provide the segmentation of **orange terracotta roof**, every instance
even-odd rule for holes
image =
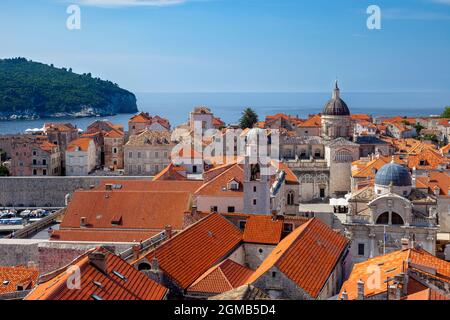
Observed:
[[[219,118],[214,117],[213,121],[213,125],[216,126],[224,126],[225,124],[225,122],[224,122]]]
[[[444,127],[450,126],[450,118],[443,118],[439,120],[438,124],[442,126],[446,126]]]
[[[24,300],[95,300],[95,296],[103,300],[160,300],[164,299],[168,291],[166,288],[152,280],[142,273],[134,268],[119,257],[103,248],[91,250],[77,259],[72,265],[79,268],[81,278],[80,289],[73,290],[68,287],[67,283],[71,273],[66,271],[69,266],[60,270],[48,280],[39,284]],[[106,265],[106,273],[99,269],[91,263],[88,256],[95,251],[105,255]]]
[[[278,245],[249,279],[247,283],[252,284],[257,280],[274,266],[287,277],[299,286],[313,298],[317,298],[335,268],[337,263],[344,253],[349,243],[348,239],[334,231],[318,219],[314,218],[296,229],[278,244]]]
[[[251,276],[254,271],[235,262],[229,259],[227,259],[218,265],[211,268],[193,283],[187,290],[188,294],[192,294],[192,293],[213,295],[223,293],[234,289],[244,285],[247,279]]]
[[[352,119],[357,120],[365,120],[370,122],[372,117],[367,114],[352,114],[351,117]]]
[[[78,147],[80,150],[81,151],[88,151],[88,149],[92,140],[91,138],[80,138],[75,140],[74,140],[68,145],[67,150],[68,151],[73,152],[71,151],[76,151]]]
[[[55,130],[63,132],[73,131],[74,130],[78,130],[72,124],[68,123],[46,123],[44,126],[45,130]]]
[[[181,171],[186,171],[186,169],[185,168],[180,166],[176,166],[172,163],[171,163],[166,167],[158,174],[153,178],[153,181],[164,181],[162,180],[169,181],[167,180],[183,181],[188,180],[186,176],[178,172]]]
[[[107,185],[118,185],[121,187],[118,189],[114,189],[113,192],[130,191],[139,191],[162,192],[188,192],[192,194],[204,183],[201,181],[168,181],[160,180],[162,181],[139,180],[131,180],[110,179],[106,180],[102,180],[99,185],[94,190],[104,191]]]
[[[347,281],[343,284],[340,295],[341,297],[343,290],[347,292],[349,301],[357,299],[357,281],[362,280],[365,284],[364,294],[367,297],[378,295],[386,292],[386,285],[376,286],[369,286],[370,281],[368,281],[369,277],[373,274],[373,271],[369,272],[375,266],[379,267],[381,283],[383,284],[385,280],[401,273],[405,273],[411,264],[425,266],[436,270],[436,276],[440,277],[449,278],[450,274],[450,263],[440,259],[421,249],[409,249],[396,251],[391,253],[373,258],[363,262],[355,264],[351,273]]]
[[[21,266],[10,267],[6,266],[0,266],[0,295],[11,293],[18,291],[16,286],[23,286],[23,290],[28,290],[33,288],[36,283],[39,273],[37,269],[33,268],[29,268]]]
[[[205,218],[192,225],[161,245],[157,249],[150,252],[144,257],[133,263],[135,266],[144,259],[148,261],[152,261],[153,257],[157,257],[160,269],[178,284],[181,288],[186,289],[215,264],[222,260],[235,249],[241,243],[242,237],[241,231],[225,218],[218,214],[210,214]]]
[[[284,171],[286,175],[285,180],[286,178],[286,183],[290,185],[298,185],[299,183],[299,181],[297,177],[293,172],[288,166],[287,164],[282,162],[278,162],[278,163],[271,163],[276,167],[277,167],[277,164],[279,165],[280,170]]]
[[[446,154],[450,153],[450,144],[447,144],[447,145],[441,148],[440,150],[442,154]]]
[[[45,141],[38,145],[40,149],[46,152],[53,152],[54,148],[57,147],[55,144],[49,142],[49,141]]]
[[[148,123],[152,118],[146,113],[142,112],[130,118],[129,123]]]
[[[123,138],[124,136],[124,132],[120,130],[119,130],[114,129],[110,131],[105,134],[105,137],[112,138]]]
[[[65,213],[60,226],[60,230],[54,233],[52,240],[64,239],[72,242],[69,236],[74,235],[74,240],[81,241],[83,236],[77,232],[92,231],[106,231],[93,236],[99,241],[111,241],[109,232],[117,230],[128,231],[128,233],[121,233],[120,242],[131,242],[136,240],[136,233],[145,235],[164,230],[166,225],[170,225],[176,230],[182,229],[183,225],[184,214],[189,208],[192,193],[168,191],[159,192],[143,191],[121,191],[117,192],[90,190],[88,191],[78,191],[74,193]],[[81,218],[85,218],[86,227],[81,227]],[[86,233],[86,242],[92,237],[92,233]],[[100,237],[105,234],[104,240]],[[77,233],[71,233],[75,229]],[[119,221],[117,224],[112,221]]]
[[[428,169],[430,170],[439,168],[437,167],[443,165],[446,167],[450,165],[450,159],[445,157],[437,151],[432,149],[426,149],[421,152],[417,154],[411,155],[408,156],[407,161],[408,166],[410,169],[414,168],[424,170]]]
[[[298,125],[300,127],[321,127],[321,116],[319,115],[315,115],[311,117]]]
[[[128,243],[140,242],[150,238],[160,233],[161,229],[153,231],[129,231],[121,230],[105,231],[97,229],[92,230],[86,229],[65,229],[63,230],[53,230],[51,236],[51,240],[58,241],[65,241],[88,242],[107,242],[109,243],[114,242],[121,243],[119,242]]]
[[[228,182],[234,178],[243,181],[244,177],[244,173],[241,165],[236,164],[231,167],[211,180],[207,182],[196,191],[196,196],[209,196],[232,197],[243,197],[243,186],[241,183],[238,190],[228,190]]]
[[[252,215],[247,219],[244,232],[243,238],[244,242],[253,243],[266,244],[277,245],[281,241],[283,233],[283,220],[273,220],[271,216],[262,216]]]

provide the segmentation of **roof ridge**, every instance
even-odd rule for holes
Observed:
[[[240,166],[238,163],[234,164],[223,172],[218,175],[205,183],[197,189],[194,193],[195,194],[201,191],[205,188],[210,185],[215,181],[230,171],[234,168],[237,167],[242,171],[244,171]]]
[[[231,290],[234,289],[233,285],[231,283],[228,278],[225,274],[222,269],[223,265],[223,264],[222,262],[219,266],[218,264],[218,270],[222,275]],[[227,258],[225,261],[224,259],[224,262],[228,260]]]

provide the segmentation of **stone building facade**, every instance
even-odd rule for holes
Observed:
[[[352,239],[351,252],[356,262],[365,261],[366,259],[401,249],[401,239],[410,239],[427,251],[434,254],[436,237],[438,229],[437,224],[436,200],[427,194],[413,187],[409,171],[404,167],[393,162],[381,168],[375,176],[375,185],[366,187],[353,193],[349,200],[349,210],[347,214],[346,221],[343,225],[348,235]]]
[[[125,174],[130,175],[156,175],[162,170],[170,164],[171,151],[175,145],[171,140],[171,136],[169,132],[159,132],[144,130],[140,135],[130,136],[129,140],[124,147],[124,160]]]

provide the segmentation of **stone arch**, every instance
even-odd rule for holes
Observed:
[[[389,215],[391,215],[391,224],[394,225],[404,225],[404,221],[402,217],[398,213],[394,212],[384,212],[378,216],[376,220],[376,224],[387,225],[389,224]]]
[[[352,152],[346,149],[342,149],[337,151],[336,152],[334,159],[337,162],[343,163],[344,162],[351,162],[353,161],[353,157]]]
[[[141,262],[138,266],[138,270],[141,271],[151,270],[151,265],[149,263],[145,262]]]
[[[295,196],[293,191],[291,190],[290,190],[287,195],[287,204],[290,205],[294,205],[294,196]]]

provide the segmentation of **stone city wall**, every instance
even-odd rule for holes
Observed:
[[[88,189],[92,186],[98,186],[100,181],[109,179],[118,180],[127,180],[146,179],[151,180],[151,177],[137,177],[117,176],[113,177],[95,176],[87,177],[4,177],[0,178],[0,207],[65,207],[65,196],[72,193],[78,189]]]

